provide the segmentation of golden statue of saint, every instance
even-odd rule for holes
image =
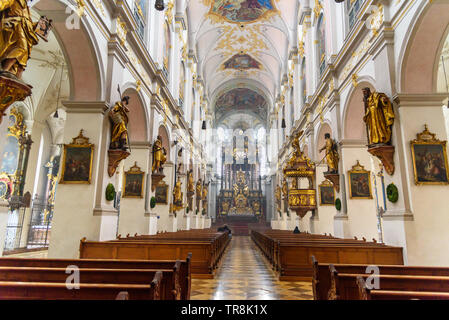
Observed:
[[[195,192],[194,180],[193,179],[193,174],[192,170],[189,170],[188,175],[188,186],[187,188],[189,192]]]
[[[365,115],[363,119],[366,124],[368,137],[369,145],[378,144],[391,144],[392,128],[395,116],[391,102],[384,93],[371,92],[369,88],[364,88],[363,92],[365,107]]]
[[[281,189],[279,185],[277,185],[276,188],[275,193],[275,197],[278,203],[279,202],[280,204],[281,198]]]
[[[282,192],[284,196],[285,199],[288,195],[288,184],[286,179],[284,179],[282,187]]]
[[[180,180],[178,180],[175,185],[173,193],[174,197],[174,204],[182,204],[182,199],[183,195],[181,191],[181,187],[182,183]]]
[[[196,190],[197,198],[200,198],[202,194],[202,181],[203,180],[199,179],[196,185]]]
[[[166,153],[165,148],[162,147],[162,140],[161,136],[158,136],[153,146],[153,156],[152,173],[161,171],[163,165],[166,161]]]
[[[32,22],[29,8],[26,0],[0,0],[0,59],[2,70],[11,73],[20,79],[29,59],[32,47],[40,41],[35,31],[37,24]]]
[[[206,185],[204,185],[202,191],[202,198],[203,200],[207,200],[208,192],[208,186]]]
[[[110,149],[121,149],[126,151],[129,147],[128,141],[129,141],[127,126],[128,126],[129,119],[127,114],[130,110],[126,107],[129,103],[129,96],[124,96],[121,101],[116,103],[109,113],[109,116],[112,122],[112,131],[111,138]]]
[[[331,137],[329,133],[325,133],[325,145],[319,150],[320,152],[324,150],[326,151],[326,155],[325,156],[328,167],[328,173],[338,173],[339,156],[336,143],[335,142]]]

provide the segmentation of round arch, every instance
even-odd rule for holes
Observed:
[[[400,92],[405,93],[433,93],[437,91],[437,78],[438,64],[444,42],[449,32],[449,2],[445,1],[425,3],[415,18],[416,22],[415,27],[409,34],[404,41],[402,58],[399,66],[400,82],[398,87]]]
[[[134,85],[128,84],[124,86],[123,96],[130,96],[129,105],[127,106],[130,111],[128,114],[129,120],[129,138],[131,143],[136,142],[144,142],[149,140],[148,115],[146,106],[145,101],[140,93],[135,89]]]
[[[162,139],[162,144],[163,148],[165,148],[167,154],[166,155],[166,160],[169,161],[171,157],[170,138],[169,132],[165,125],[161,124],[158,129],[158,137],[159,135]]]
[[[363,100],[363,96],[362,89],[367,87],[371,89],[371,91],[375,91],[374,81],[369,81],[367,77],[358,83],[357,87],[352,87],[352,91],[349,92],[346,102],[343,115],[343,139],[352,140],[367,140],[366,128],[363,122],[364,111]]]

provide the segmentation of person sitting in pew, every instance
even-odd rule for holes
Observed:
[[[301,233],[298,227],[299,226],[296,226],[293,232],[293,234],[300,234]]]

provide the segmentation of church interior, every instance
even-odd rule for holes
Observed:
[[[447,144],[449,137],[449,0],[0,0],[0,300],[435,300],[449,300],[449,170]]]

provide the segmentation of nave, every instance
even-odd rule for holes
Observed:
[[[224,255],[222,264],[219,268],[215,279],[193,279],[192,283],[191,300],[313,300],[313,295],[311,282],[301,282],[279,281],[276,276],[271,267],[249,237],[245,236],[238,236],[233,238],[227,250]]]

